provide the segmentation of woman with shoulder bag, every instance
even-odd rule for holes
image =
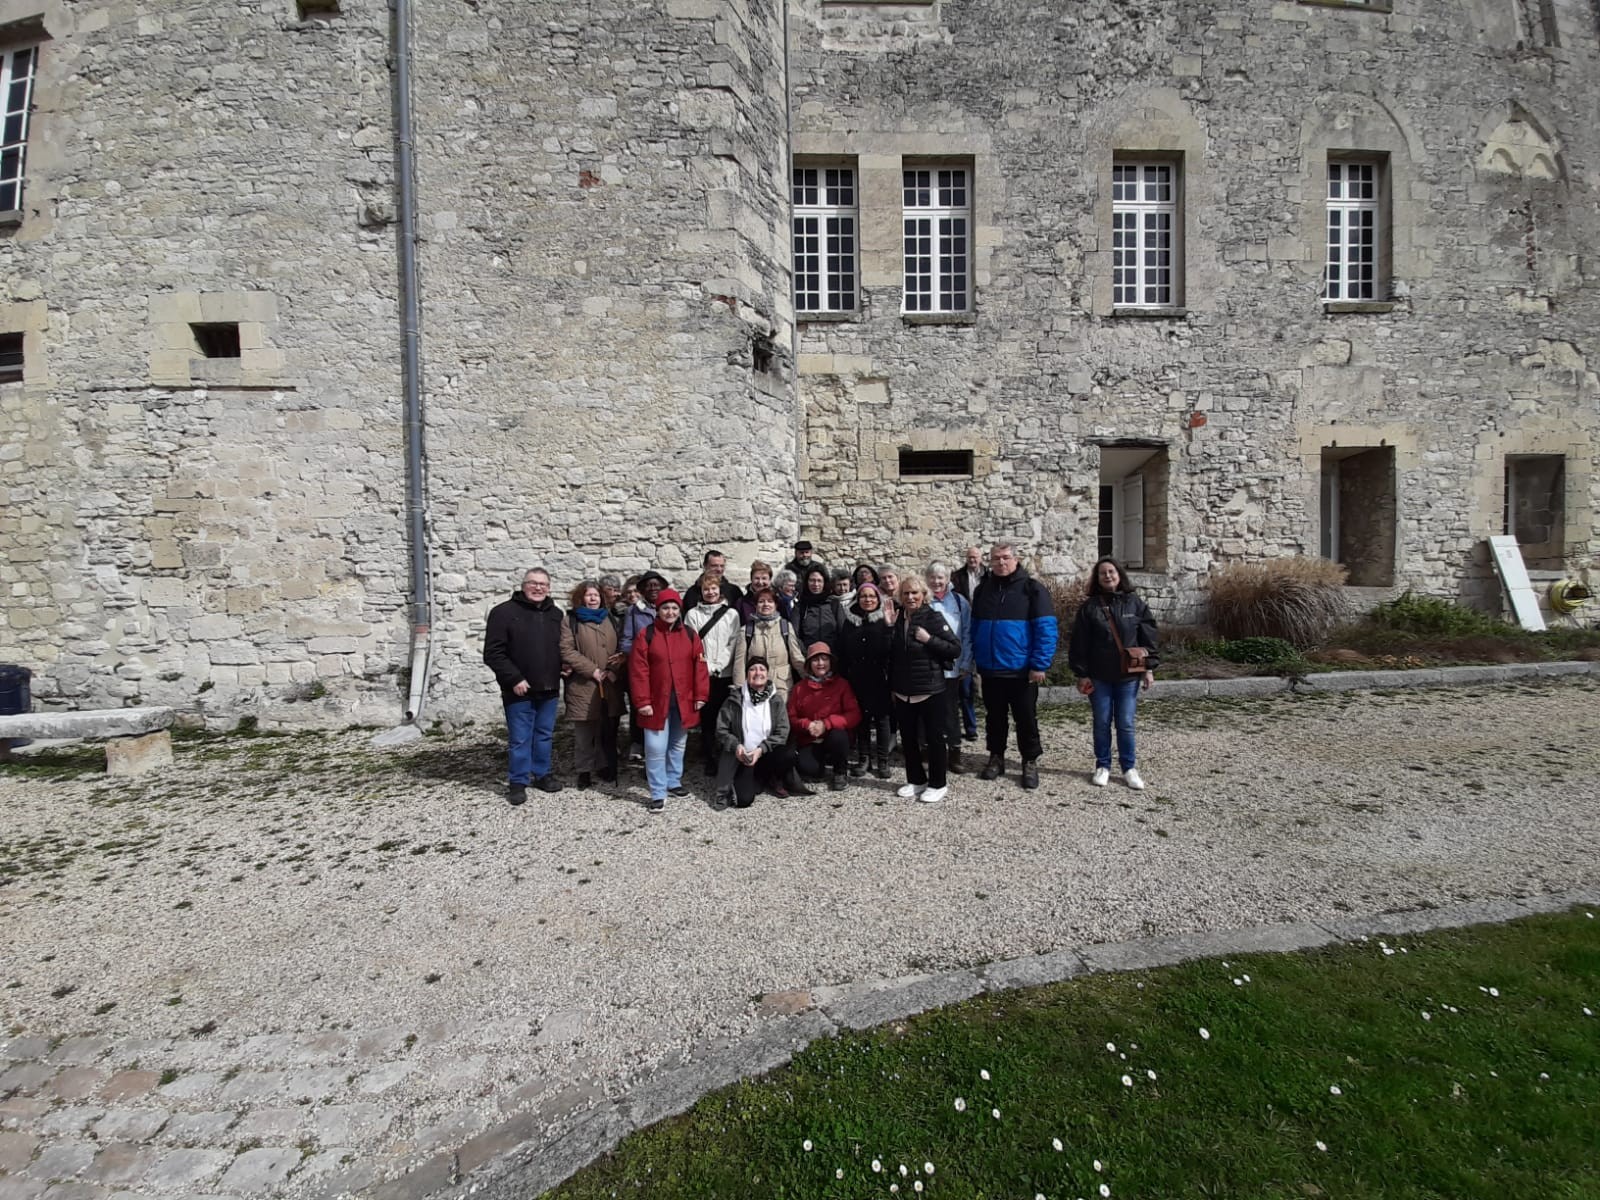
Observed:
[[[589,788],[595,775],[605,782],[617,781],[617,731],[623,704],[622,676],[627,660],[618,649],[618,632],[602,599],[600,584],[590,579],[578,583],[569,597],[569,610],[561,631],[560,652],[566,675],[566,713],[574,728],[575,758],[578,788]]]
[[[1068,657],[1079,691],[1087,696],[1092,707],[1095,768],[1090,782],[1101,787],[1109,782],[1114,724],[1119,763],[1126,785],[1137,791],[1146,786],[1136,766],[1134,723],[1138,693],[1151,687],[1158,662],[1157,625],[1144,600],[1138,596],[1118,562],[1106,556],[1095,564],[1084,601],[1074,621]]]

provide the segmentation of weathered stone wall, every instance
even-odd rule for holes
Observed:
[[[393,233],[366,208],[390,192],[388,33],[382,0],[346,0],[341,18],[300,24],[293,3],[106,2],[47,5],[22,226],[0,243],[1,299],[39,305],[43,327],[23,384],[0,386],[0,587],[0,658],[32,666],[40,700],[80,707],[145,700],[234,713],[269,697],[317,711],[323,691],[344,698],[338,713],[395,711],[407,634]],[[237,321],[242,348],[238,360],[197,360],[188,324]],[[8,18],[30,6],[7,0]]]
[[[476,5],[419,5],[417,129],[427,311],[425,342],[432,544],[440,585],[436,624],[436,712],[492,700],[480,658],[484,614],[534,562],[552,570],[559,604],[573,582],[598,570],[637,571],[654,564],[686,587],[704,546],[718,545],[740,562],[793,541],[797,504],[786,220],[782,30],[774,0],[674,0],[664,6],[609,0],[560,16],[559,5],[485,1]],[[756,338],[772,351],[765,368],[755,360]]]
[[[33,666],[40,700],[80,706],[145,701],[193,705],[222,716],[260,709],[284,720],[391,719],[401,711],[410,633],[393,161],[391,19],[383,0],[341,0],[337,13],[301,22],[294,1],[50,4],[22,227],[0,244],[0,320],[28,335],[28,377],[0,388],[1,659]],[[681,567],[711,541],[746,559],[792,541],[798,507],[786,245],[782,31],[777,3],[675,0],[664,6],[422,2],[415,5],[414,37],[431,561],[435,581],[434,706],[443,714],[493,702],[480,659],[483,614],[529,561],[547,562],[563,586],[599,568]],[[198,358],[192,324],[237,322],[239,359]],[[1,0],[0,25],[23,14],[27,0]]]
[[[846,5],[798,0],[791,23],[797,154],[855,158],[861,175],[862,309],[853,319],[801,322],[805,526],[823,548],[918,560],[1001,535],[1019,538],[1043,571],[1082,572],[1094,558],[1098,439],[1134,438],[1168,445],[1171,475],[1161,514],[1168,522],[1168,570],[1141,578],[1175,612],[1195,605],[1212,564],[1232,558],[1318,552],[1321,448],[1397,444],[1397,584],[1493,604],[1497,588],[1481,544],[1499,529],[1504,457],[1531,438],[1568,455],[1568,559],[1592,560],[1600,419],[1600,285],[1590,249],[1599,239],[1600,106],[1594,12],[1574,0],[1553,3],[1554,35],[1517,0],[1476,0],[1467,16],[1446,0],[1396,0],[1393,13],[1286,2],[1241,6],[1206,0],[1096,0],[1042,8],[996,1],[918,6]],[[973,161],[976,311],[968,323],[932,324],[902,316],[898,178],[902,157],[940,155]],[[1182,156],[1185,273],[1180,312],[1157,318],[1113,315],[1110,291],[1110,165],[1117,151]],[[1327,153],[1365,150],[1389,156],[1391,310],[1329,313],[1319,301]],[[976,448],[978,466],[972,481],[899,481],[891,463],[899,444]]]

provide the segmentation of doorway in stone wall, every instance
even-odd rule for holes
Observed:
[[[1397,542],[1397,487],[1394,446],[1358,447],[1326,446],[1322,448],[1320,502],[1321,533],[1320,550],[1322,556],[1346,566],[1350,587],[1388,587],[1394,583]]]
[[[1163,572],[1167,570],[1169,466],[1168,450],[1164,443],[1122,439],[1099,443],[1099,464],[1097,557],[1113,556],[1129,571]]]

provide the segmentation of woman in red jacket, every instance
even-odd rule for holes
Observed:
[[[682,602],[678,592],[664,587],[656,598],[656,620],[635,638],[630,654],[629,673],[630,691],[639,723],[644,731],[646,776],[650,791],[649,812],[663,813],[667,795],[678,797],[689,795],[681,783],[688,730],[699,725],[700,711],[709,698],[709,676],[700,636],[681,623]]]
[[[789,694],[787,705],[791,735],[798,752],[798,772],[819,780],[827,767],[830,790],[843,790],[847,785],[850,732],[861,722],[861,709],[848,681],[833,673],[833,654],[826,641],[817,641],[808,648],[806,678],[795,683]],[[790,779],[788,791],[807,794],[797,779]]]

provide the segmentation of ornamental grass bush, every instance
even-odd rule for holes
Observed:
[[[1063,645],[1070,632],[1078,610],[1086,598],[1087,590],[1086,580],[1080,577],[1069,578],[1045,577],[1043,581],[1050,594]]]
[[[1278,638],[1301,650],[1318,646],[1347,612],[1342,589],[1348,574],[1343,566],[1322,558],[1294,557],[1255,563],[1233,563],[1210,575],[1208,608],[1211,627],[1222,637],[1231,641],[1249,638]]]

